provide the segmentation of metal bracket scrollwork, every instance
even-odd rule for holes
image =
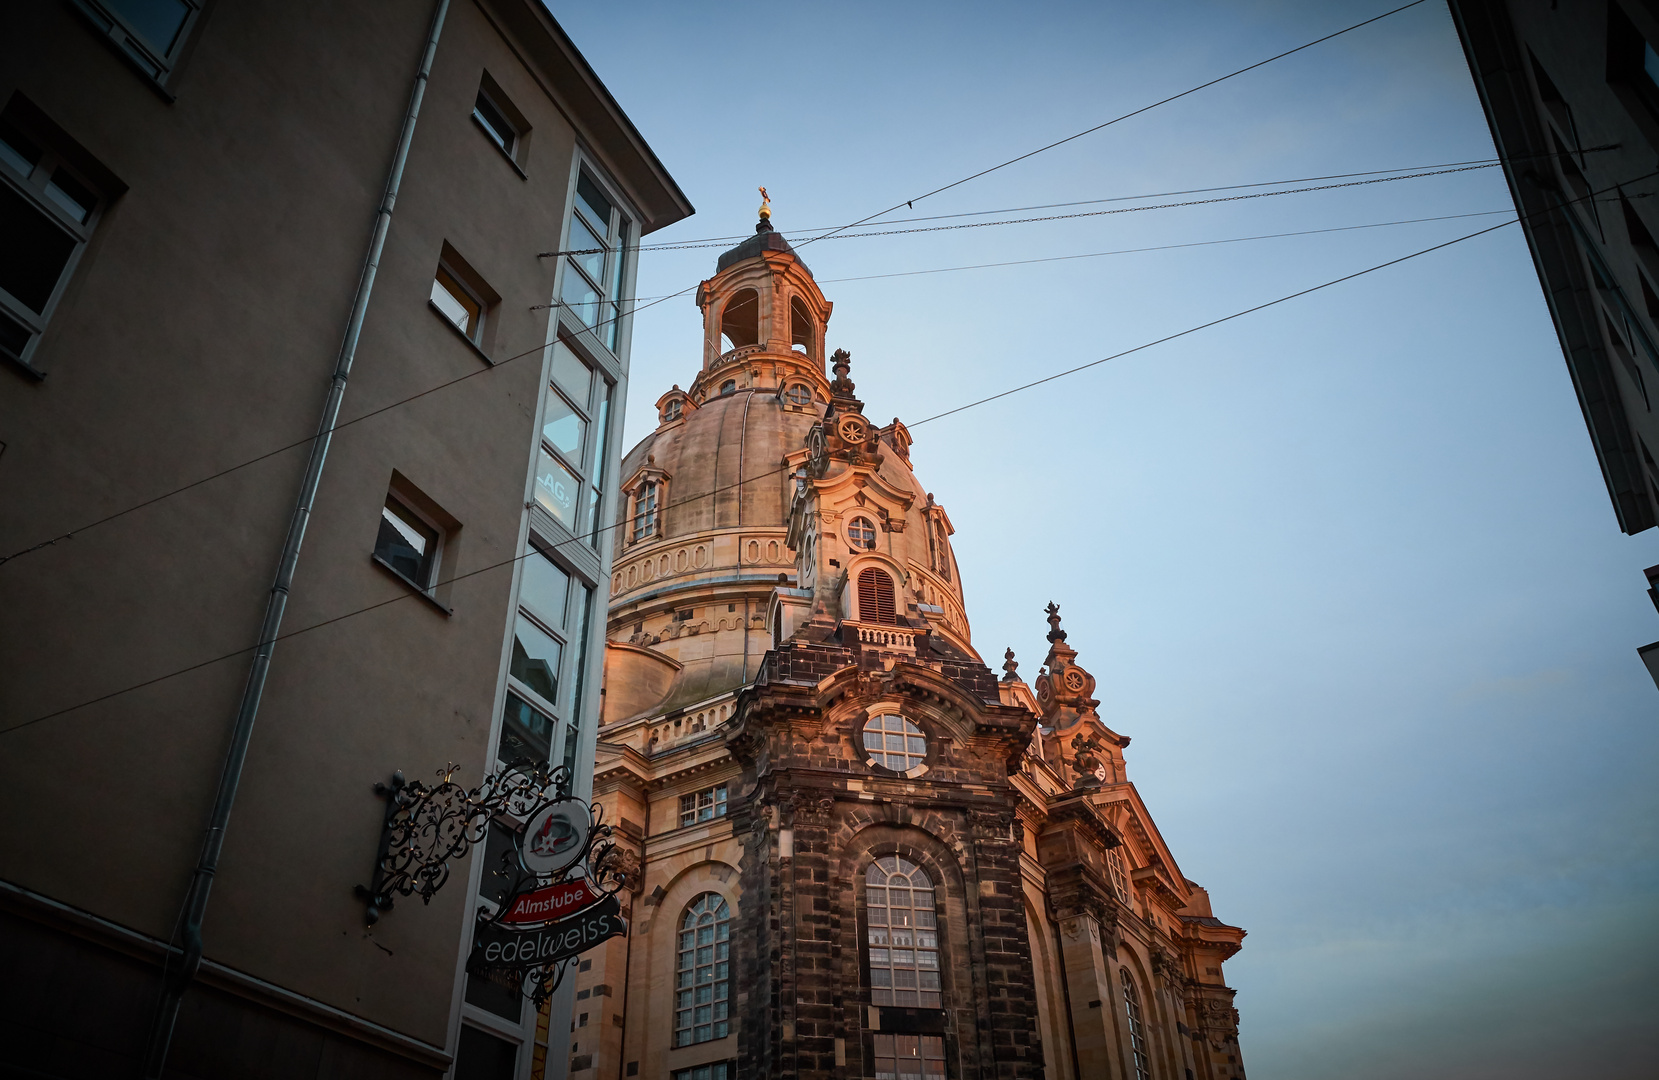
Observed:
[[[400,896],[418,895],[427,904],[450,877],[450,865],[487,837],[491,819],[503,815],[522,819],[551,800],[569,798],[569,772],[562,767],[550,770],[545,765],[515,764],[488,776],[476,787],[468,790],[453,779],[460,768],[453,763],[437,771],[438,784],[407,781],[401,771],[394,773],[390,784],[375,784],[375,792],[387,800],[374,876],[369,886],[357,886],[355,892],[366,903],[365,920],[372,927]]]

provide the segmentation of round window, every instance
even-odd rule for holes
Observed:
[[[797,406],[804,406],[810,402],[812,397],[810,389],[804,384],[795,384],[786,391],[785,398],[791,404]]]
[[[847,536],[849,544],[853,549],[873,550],[876,546],[876,532],[874,526],[869,519],[862,517],[855,517],[850,520],[847,529]]]
[[[863,730],[864,745],[875,764],[896,772],[907,773],[924,763],[927,747],[926,738],[914,723],[898,714],[886,714],[869,718]]]

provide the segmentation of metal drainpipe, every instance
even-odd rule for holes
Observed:
[[[289,526],[279,567],[269,595],[260,636],[239,708],[199,862],[193,870],[181,913],[182,965],[170,971],[173,954],[171,945],[163,968],[163,986],[145,1056],[145,1078],[158,1080],[162,1075],[183,994],[196,975],[203,956],[202,925],[269,668],[292,583],[307,523],[311,514],[358,343],[449,0],[438,0],[412,90],[343,340],[302,485]]]

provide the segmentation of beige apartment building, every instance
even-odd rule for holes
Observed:
[[[1222,968],[1245,934],[1214,916],[1207,891],[1185,876],[1126,771],[1129,718],[1103,718],[1091,676],[1050,604],[1040,670],[1028,684],[1010,650],[993,673],[975,647],[950,516],[913,470],[905,423],[875,419],[857,395],[850,355],[825,350],[832,305],[764,209],[755,234],[721,256],[698,292],[705,333],[688,382],[657,399],[657,427],[624,458],[612,551],[605,701],[593,790],[620,834],[632,931],[585,956],[578,971],[568,1067],[576,1080],[729,1080],[783,1076],[817,1080],[1244,1080],[1237,1014]],[[861,357],[867,390],[896,356]],[[1043,629],[1041,599],[1032,600],[1033,637]]]
[[[48,1078],[144,1075],[165,1027],[167,1077],[562,1077],[570,985],[542,1012],[463,973],[484,859],[466,859],[428,905],[405,899],[371,925],[355,888],[373,879],[385,805],[373,788],[398,770],[427,783],[451,764],[470,786],[508,756],[586,764],[594,754],[618,469],[634,275],[628,245],[693,211],[674,181],[540,0],[302,3],[267,0],[61,0],[0,6],[0,578],[0,1001],[5,1067]],[[192,980],[179,981],[198,920],[202,958]]]

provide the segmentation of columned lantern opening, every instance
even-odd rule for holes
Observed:
[[[759,343],[759,296],[756,290],[749,288],[738,291],[728,300],[722,311],[721,330],[726,350]]]
[[[794,349],[805,353],[811,358],[814,354],[814,323],[803,300],[798,296],[792,298],[790,303],[791,319],[791,340]]]

